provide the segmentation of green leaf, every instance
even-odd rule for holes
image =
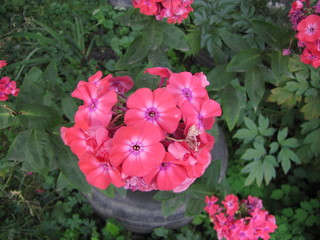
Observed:
[[[292,108],[296,103],[301,101],[301,96],[295,94],[283,87],[278,87],[271,90],[271,94],[268,98],[267,100],[271,102],[277,102],[278,105],[282,105],[285,104],[290,108]]]
[[[147,45],[144,41],[143,37],[139,35],[132,43],[128,48],[124,56],[120,58],[120,59],[116,64],[116,66],[115,66],[117,70],[126,70],[142,61],[148,54],[149,50],[147,47]]]
[[[249,129],[257,135],[258,133],[257,125],[250,119],[246,117],[244,117],[244,122],[247,128]]]
[[[63,112],[68,119],[72,122],[74,122],[74,118],[75,114],[78,109],[78,107],[76,103],[75,99],[69,96],[65,96],[61,101],[62,108]]]
[[[222,39],[225,43],[233,52],[235,54],[241,51],[250,47],[248,43],[242,35],[231,33],[225,29],[223,29],[219,31],[219,34]]]
[[[154,50],[158,48],[162,43],[164,38],[164,34],[163,33],[159,27],[161,25],[158,25],[156,20],[153,20],[149,22],[149,23],[145,28],[143,32],[143,39],[147,46],[150,50]]]
[[[244,83],[245,88],[250,100],[251,100],[254,110],[256,111],[259,104],[264,94],[265,90],[265,82],[264,82],[260,68],[256,67],[251,69],[250,69],[246,72],[245,77],[245,85]]]
[[[261,52],[259,49],[251,48],[243,50],[233,57],[230,62],[227,66],[226,70],[229,72],[245,72],[256,66],[260,64],[261,60]]]
[[[176,49],[176,50],[187,51],[190,49],[186,36],[183,31],[179,28],[173,25],[161,22],[156,22],[158,23],[160,28],[163,33],[164,37],[164,43],[170,47]]]
[[[288,68],[289,56],[284,56],[282,55],[282,51],[273,51],[271,54],[271,67],[276,79],[278,79],[283,75],[288,74]],[[277,82],[279,82],[278,80]]]
[[[320,139],[320,128],[314,131],[313,131],[306,136],[303,142],[311,147],[311,151],[313,152],[315,156],[319,155],[320,151],[319,145]]]
[[[242,139],[244,141],[243,144],[246,144],[250,142],[255,138],[257,134],[253,131],[248,129],[241,128],[243,129],[239,129],[233,137],[235,138]]]
[[[279,29],[274,25],[268,22],[260,20],[252,20],[251,22],[255,33],[257,34],[260,40],[266,43],[271,45],[280,43],[279,42],[279,38],[282,34],[282,31]]]
[[[289,170],[290,170],[291,166],[291,161],[293,161],[297,163],[300,163],[300,160],[294,152],[288,148],[284,147],[286,148],[282,148],[278,155],[278,162],[281,162],[281,165],[283,170],[286,175]]]
[[[22,162],[26,160],[26,147],[25,147],[27,140],[29,137],[32,131],[33,130],[28,130],[20,132],[18,135],[17,135],[12,143],[6,156],[6,159],[11,160],[15,160],[20,161]]]
[[[241,171],[241,172],[245,173],[249,173],[248,177],[246,179],[244,185],[247,186],[251,185],[254,181],[255,179],[259,187],[261,184],[263,179],[263,175],[264,175],[262,162],[260,159],[251,162],[244,167]]]
[[[271,180],[271,179],[276,177],[276,174],[275,167],[278,166],[277,162],[274,156],[268,155],[264,158],[263,162],[264,178],[266,184],[269,184]]]
[[[306,219],[308,215],[308,212],[306,210],[299,208],[298,208],[295,213],[294,218],[299,222],[304,222]]]
[[[214,190],[212,186],[208,186],[204,184],[192,184],[188,189],[187,193],[192,195],[197,198],[203,198],[207,195],[210,195],[214,194]]]
[[[27,164],[33,168],[32,170],[36,172],[42,173],[46,173],[50,170],[49,167],[50,164],[53,160],[53,155],[52,146],[48,135],[45,131],[41,130],[33,130],[28,139],[25,145],[26,151],[26,158]]]
[[[287,127],[283,128],[285,129],[279,130],[277,137],[277,141],[278,141],[281,146],[284,140],[287,136],[288,132],[288,128]]]
[[[301,112],[305,113],[304,114],[305,119],[309,120],[311,119],[315,119],[320,117],[320,107],[319,109],[320,103],[320,98],[318,95],[317,97],[311,98],[306,98],[306,102],[308,102],[301,108]]]
[[[282,210],[282,214],[288,217],[292,217],[294,214],[294,210],[293,212],[292,208],[285,208]]]
[[[30,69],[30,70],[26,75],[23,81],[23,83],[20,89],[20,91],[16,99],[16,106],[18,107],[27,103],[34,103],[41,104],[43,101],[43,96],[44,92],[42,86],[41,87],[42,71],[38,68],[34,67]]]
[[[58,165],[63,175],[71,185],[80,190],[81,192],[86,193],[90,193],[91,189],[91,187],[87,182],[85,176],[80,170],[78,164],[78,159],[74,154],[73,156],[72,152],[65,147],[55,154],[58,154]],[[62,146],[64,145],[60,139],[61,145]]]
[[[241,108],[245,102],[243,101],[242,90],[231,85],[226,86],[221,92],[222,107],[223,111],[223,116],[225,119],[227,123],[228,127],[230,131],[233,129],[239,118]]]
[[[192,196],[190,196],[187,200],[186,207],[186,211],[185,215],[188,216],[195,216],[201,213],[206,204],[204,200],[204,198],[196,198]]]
[[[0,107],[0,129],[4,129],[13,125],[15,120],[14,115],[13,117],[12,113],[8,107],[14,110],[14,105],[9,103],[1,104]]]
[[[280,189],[275,189],[277,190],[273,190],[271,196],[270,195],[271,199],[278,200],[282,198],[284,194],[282,190]]]
[[[155,195],[154,194],[153,199],[157,200],[158,201],[162,201],[171,199],[176,197],[177,195],[178,194],[168,191],[157,191]]]
[[[18,115],[19,120],[21,125],[27,128],[38,129],[51,129],[58,125],[61,121],[61,119],[59,115],[55,110],[50,107],[42,105],[36,104],[28,104],[23,106],[19,109],[20,115]]]
[[[106,225],[106,230],[114,237],[118,236],[120,232],[120,229],[116,225],[109,221],[108,221]]]
[[[207,78],[210,83],[210,84],[208,87],[209,90],[215,91],[220,90],[227,86],[236,76],[236,73],[232,72],[226,72],[226,64],[225,64],[214,67],[209,73],[208,72]]]

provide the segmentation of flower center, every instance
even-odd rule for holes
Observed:
[[[145,113],[145,118],[149,121],[153,121],[157,120],[159,116],[159,112],[154,108],[148,108],[146,112]]]
[[[162,170],[166,170],[171,164],[170,162],[162,162],[160,166],[161,171]]]
[[[132,147],[134,151],[139,151],[140,150],[140,146],[138,145],[133,145],[133,147]]]
[[[98,103],[98,100],[96,99],[92,99],[92,101],[89,105],[90,112],[91,111],[95,111],[97,107]]]
[[[182,91],[182,93],[187,100],[190,101],[192,98],[192,91],[188,88],[184,88]]]

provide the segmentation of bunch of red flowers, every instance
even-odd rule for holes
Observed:
[[[193,10],[191,6],[193,2],[193,0],[133,0],[133,5],[135,8],[139,8],[141,13],[147,15],[153,15],[155,16],[157,20],[162,20],[163,18],[167,18],[167,22],[170,23],[180,23],[185,19],[187,18],[189,13]]]
[[[260,238],[266,240],[270,239],[270,233],[274,232],[277,227],[274,215],[269,215],[267,211],[263,209],[262,200],[256,197],[248,196],[248,198],[241,201],[235,196],[231,194],[232,195],[227,195],[221,205],[217,204],[218,198],[214,196],[208,197],[207,195],[205,201],[207,204],[205,210],[208,214],[214,225],[214,229],[216,230],[219,240],[223,239],[230,240],[257,240]]]
[[[8,100],[10,94],[11,94],[16,97],[18,94],[20,90],[21,89],[16,88],[16,83],[15,81],[11,81],[9,77],[5,76],[0,79],[0,101],[4,101]],[[0,69],[6,66],[7,64],[8,63],[4,60],[0,60]]]
[[[209,83],[203,73],[192,74],[188,72],[174,73],[165,68],[152,68],[145,70],[150,74],[160,76],[159,87],[153,91],[148,88],[140,88],[127,97],[127,92],[135,85],[129,76],[117,77],[110,75],[102,78],[102,72],[98,72],[89,78],[88,82],[80,81],[76,89],[72,92],[72,96],[83,100],[84,104],[79,107],[75,115],[75,124],[72,128],[61,127],[61,135],[64,142],[79,159],[80,170],[84,173],[88,182],[97,188],[106,189],[110,184],[127,189],[144,191],[159,190],[172,190],[176,192],[184,191],[199,177],[203,174],[210,163],[211,157],[210,151],[214,144],[214,138],[205,131],[211,129],[215,121],[215,117],[221,115],[220,105],[215,101],[210,99],[205,88]]]
[[[304,49],[301,56],[300,55],[300,59],[304,64],[309,64],[316,68],[320,66],[320,15],[319,17],[320,9],[320,1],[313,7],[310,6],[310,0],[297,0],[292,3],[292,7],[289,13],[290,21],[292,22],[293,28],[298,33],[294,36],[298,39],[298,46]],[[284,56],[291,52],[287,49],[284,50]],[[305,1],[306,5],[303,5]]]

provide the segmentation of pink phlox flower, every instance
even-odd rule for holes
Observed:
[[[218,201],[218,198],[214,196],[208,197],[210,196],[206,196],[205,199],[206,204],[207,204],[205,208],[203,209],[210,215],[208,216],[213,217],[217,212],[221,210],[220,206],[218,204],[214,204]]]
[[[6,66],[7,64],[6,60],[0,60],[0,69]]]
[[[226,213],[231,216],[233,216],[239,209],[239,198],[234,195],[230,194],[225,197],[224,201],[222,201],[223,206],[226,208]]]
[[[187,144],[185,142],[179,143],[180,142],[175,142],[170,144],[168,148],[168,152],[172,154],[177,160],[182,161],[180,162],[186,166],[187,172],[189,178],[196,178],[201,176],[206,168],[209,164],[211,160],[211,156],[209,151],[206,148],[202,149],[197,152],[195,152],[189,148]]]
[[[100,126],[96,126],[92,127],[85,131],[84,131],[80,128],[76,126],[69,128],[64,127],[60,128],[61,136],[65,144],[69,146],[72,152],[80,158],[83,154],[85,152],[95,152],[97,148],[99,148],[107,139],[108,141],[108,130],[105,128]]]
[[[253,226],[252,228],[251,224],[246,224],[246,223],[245,219],[241,218],[242,219],[237,219],[235,222],[231,232],[230,233],[230,240],[257,240],[259,239],[255,236]]]
[[[82,84],[75,89],[72,93],[72,97],[78,98],[84,101],[84,104],[78,108],[75,117],[75,121],[78,126],[84,130],[87,130],[90,126],[99,125],[106,127],[109,123],[111,119],[112,115],[111,109],[117,101],[117,96],[116,92],[108,87],[99,87],[91,83]]]
[[[15,81],[11,81],[9,77],[6,76],[0,79],[0,101],[6,101],[8,98],[10,94],[11,94],[16,97],[18,94],[20,90],[20,89],[16,87],[16,83]]]
[[[197,129],[201,132],[200,137],[201,141],[206,142],[208,141],[207,136],[205,130],[211,129],[215,121],[215,117],[221,116],[222,112],[220,105],[215,101],[210,99],[208,99],[198,104],[200,105],[192,105],[187,101],[182,105],[181,110],[182,116],[184,120],[186,123],[186,130],[193,125],[195,125]]]
[[[120,76],[116,77],[112,77],[108,79],[108,80],[110,84],[110,88],[114,90],[118,93],[123,94],[129,91],[134,85],[134,83],[131,77],[129,76]]]
[[[284,56],[292,54],[291,53],[290,49],[283,49],[282,54]]]
[[[312,14],[312,15],[307,16],[306,18],[299,22],[298,26],[297,27],[298,32],[297,37],[300,41],[307,42],[313,42],[317,40],[319,38],[320,34],[320,16]]]
[[[124,182],[121,176],[120,171],[111,164],[109,158],[108,150],[106,150],[105,154],[98,156],[100,157],[95,156],[92,152],[85,152],[79,159],[79,164],[80,170],[84,173],[89,184],[101,189],[106,189],[112,182],[116,187],[120,187],[124,186]]]
[[[158,6],[157,1],[151,0],[133,0],[133,4],[134,8],[138,8],[140,9],[140,13],[147,15],[154,15],[156,14],[158,10]]]
[[[256,233],[257,239],[259,237],[265,240],[271,239],[270,238],[270,233],[275,231],[275,230],[277,227],[274,216],[270,215],[267,214],[269,213],[265,210],[263,210],[256,208],[252,214],[251,212],[252,218],[252,225],[255,230],[255,235]]]
[[[122,172],[130,176],[135,176],[142,177],[148,174],[152,170],[158,167],[162,161],[165,154],[165,150],[163,146],[160,142],[163,138],[162,134],[158,128],[150,124],[145,124],[144,128],[125,127],[121,127],[115,134],[113,140],[113,146],[110,152],[110,159],[112,164],[116,167],[122,166]]]
[[[170,69],[162,67],[156,67],[152,68],[147,68],[144,72],[144,73],[148,73],[152,75],[155,75],[160,76],[165,78],[169,78],[172,74],[173,73]]]
[[[176,106],[176,99],[168,92],[165,89],[159,88],[153,91],[147,88],[141,88],[129,96],[127,102],[127,106],[129,109],[125,114],[125,122],[128,126],[143,127],[146,123],[150,123],[162,130],[168,133],[172,133],[176,130],[178,125],[181,118],[180,110]]]
[[[320,13],[320,1],[318,1],[314,8],[315,8],[315,13]]]
[[[250,194],[245,202],[246,206],[246,209],[247,207],[249,213],[250,213],[256,209],[262,209],[263,207],[262,200],[256,197],[252,197]]]
[[[301,10],[303,7],[303,3],[301,1],[297,0],[298,1],[294,1],[291,5],[291,8],[289,12],[289,16],[291,15],[298,10]]]
[[[133,176],[135,177],[130,177],[126,178],[124,187],[125,189],[129,189],[133,191],[137,191],[136,190],[147,192],[146,191],[158,190],[156,184],[157,183],[151,183],[147,184],[144,179],[145,178],[139,177]]]
[[[197,179],[195,178],[189,178],[187,177],[181,184],[174,189],[173,188],[173,192],[177,193],[182,192],[188,189],[191,184]]]
[[[97,72],[92,76],[88,78],[88,82],[91,83],[92,83],[99,87],[103,87],[107,86],[110,78],[112,78],[112,75],[110,74],[103,78],[102,79],[103,73],[100,71]]]
[[[199,78],[201,82],[201,85],[204,87],[208,87],[206,86],[210,85],[210,83],[207,79],[206,75],[203,74],[203,72],[199,72],[201,73],[195,73],[194,76]]]
[[[178,106],[180,107],[187,101],[191,103],[192,105],[196,106],[198,105],[206,99],[208,99],[208,94],[206,90],[201,84],[201,80],[197,77],[188,72],[183,72],[179,73],[174,73],[170,76],[168,85],[167,85],[166,89],[170,92],[177,98],[178,102]]]
[[[170,153],[166,153],[166,154],[161,164],[155,170],[150,172],[149,174],[144,177],[147,183],[154,182],[157,184],[157,188],[162,191],[169,191],[174,189],[180,185],[186,178],[187,177],[187,173],[186,169],[181,163],[181,161],[176,160]]]

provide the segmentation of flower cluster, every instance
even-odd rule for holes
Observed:
[[[72,128],[61,127],[61,135],[64,142],[79,159],[80,170],[84,173],[88,182],[97,188],[106,189],[110,184],[127,189],[144,191],[159,190],[172,190],[176,192],[184,191],[199,177],[203,174],[210,163],[211,157],[210,151],[214,144],[214,138],[205,131],[213,127],[215,117],[221,115],[220,105],[215,101],[210,99],[205,88],[209,83],[203,73],[192,74],[188,72],[174,73],[165,68],[153,68],[145,70],[150,74],[160,76],[159,87],[153,91],[148,88],[140,88],[127,97],[127,93],[134,85],[132,80],[129,76],[117,77],[110,75],[102,78],[102,72],[98,72],[86,81],[80,81],[76,89],[72,92],[72,96],[83,100],[84,104],[79,107],[75,115],[75,124]]]
[[[20,90],[21,89],[16,88],[16,83],[15,81],[11,81],[9,77],[5,76],[0,79],[0,101],[6,101],[11,93],[13,96],[17,96]],[[7,64],[5,60],[0,60],[0,69],[6,66]]]
[[[298,46],[303,49],[302,55],[300,57],[301,62],[311,65],[316,68],[320,66],[320,15],[319,17],[320,9],[320,1],[313,7],[310,6],[310,0],[297,0],[292,3],[290,12],[289,13],[290,20],[292,23],[293,29],[298,33],[294,36],[298,39]],[[289,50],[285,49],[283,53],[285,55],[291,54]],[[303,5],[305,1],[306,5]]]
[[[133,0],[133,5],[135,8],[139,8],[141,13],[147,15],[153,15],[155,16],[157,20],[162,20],[163,18],[167,18],[167,22],[170,23],[180,23],[185,19],[187,18],[189,13],[193,10],[191,6],[193,2],[193,0]]]
[[[214,229],[216,230],[219,240],[223,239],[230,240],[257,240],[260,238],[265,240],[270,239],[270,233],[274,232],[277,227],[275,217],[271,215],[265,210],[263,210],[262,200],[256,197],[248,196],[248,198],[241,201],[234,195],[227,195],[221,205],[217,204],[218,198],[214,196],[208,197],[207,195],[205,200],[206,204],[205,210],[209,215],[214,225]]]

